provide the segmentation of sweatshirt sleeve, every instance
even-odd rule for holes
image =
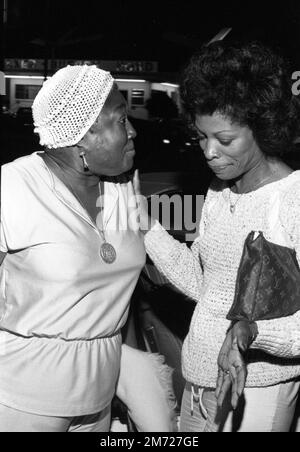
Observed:
[[[207,193],[202,212],[199,228],[200,233],[190,248],[186,245],[175,240],[157,221],[154,226],[145,236],[145,241],[146,251],[160,272],[180,291],[190,298],[197,302],[201,299],[201,293],[203,281],[203,271],[200,252],[200,245],[209,221],[209,214],[213,205],[216,203],[218,194],[220,191],[218,182],[213,181]]]
[[[186,245],[181,243],[176,240],[161,226],[159,222],[156,222],[153,228],[145,235],[145,242],[146,250],[152,260],[158,269],[176,288],[189,297],[196,301],[199,301],[203,277],[199,252],[200,241],[200,237],[197,238],[190,249]]]
[[[291,358],[300,357],[300,310],[292,316],[271,320],[257,321],[259,335],[252,345],[252,348],[256,348],[278,357]],[[288,191],[282,200],[280,212],[280,221],[288,235],[292,245],[296,252],[298,262],[300,267],[300,181],[298,180]]]
[[[4,211],[2,207],[3,205],[3,199],[5,195],[5,190],[3,190],[2,183],[3,178],[2,177],[2,171],[3,165],[0,170],[0,252],[5,254],[9,251],[8,250],[6,239],[5,229],[4,225],[5,221],[4,215]]]

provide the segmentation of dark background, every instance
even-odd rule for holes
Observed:
[[[8,17],[5,52],[5,57],[34,58],[43,58],[46,54],[55,58],[127,59],[158,60],[160,71],[177,71],[188,58],[203,42],[208,42],[222,27],[233,27],[230,39],[251,39],[260,40],[278,49],[292,60],[295,70],[300,69],[300,1],[289,0],[277,2],[259,1],[236,1],[216,2],[212,0],[150,1],[138,0],[87,0],[83,1],[59,0],[8,0]]]
[[[111,1],[105,0],[8,0],[7,23],[0,33],[1,41],[2,57],[10,58],[120,60],[158,61],[159,72],[177,75],[193,53],[204,43],[209,42],[223,27],[232,27],[231,33],[226,37],[226,41],[243,40],[259,40],[281,53],[290,61],[292,72],[300,70],[300,0],[287,0],[274,3],[261,0],[216,2],[212,0],[159,0],[115,0]],[[201,152],[197,143],[188,149],[184,146],[187,138],[180,128],[175,128],[173,123],[155,129],[144,121],[135,121],[134,125],[138,131],[136,165],[143,171],[191,171],[201,167],[207,176],[207,169],[201,158]],[[6,125],[2,118],[0,130],[0,164],[38,149],[38,139],[33,134],[33,129],[10,121]],[[289,158],[289,163],[297,170],[300,166],[299,145],[297,149]],[[174,146],[162,146],[162,140],[170,137],[176,132]]]

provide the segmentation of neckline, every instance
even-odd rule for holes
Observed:
[[[73,193],[64,182],[51,171],[44,160],[39,154],[43,153],[43,151],[38,151],[31,154],[34,158],[40,169],[42,167],[45,173],[44,173],[47,178],[46,182],[50,187],[53,190],[63,198],[64,202],[68,202],[69,207],[71,203],[72,208],[76,206],[77,213],[83,215],[94,228],[95,226],[94,222],[87,211],[78,200]],[[115,183],[111,183],[103,180],[103,191],[100,192],[105,196],[102,213],[103,223],[103,228],[106,229],[109,222],[117,205],[119,198],[119,191]],[[106,198],[109,202],[105,202]],[[74,206],[74,201],[76,202]]]
[[[96,223],[91,216],[87,210],[73,190],[71,186],[59,177],[56,174],[47,164],[41,155],[38,155],[43,153],[41,152],[36,152],[35,155],[36,156],[46,172],[50,180],[51,188],[56,194],[65,203],[73,210],[75,209],[78,214],[86,219],[93,227],[98,229]],[[101,190],[101,187],[98,189]]]
[[[276,184],[281,185],[288,180],[296,175],[300,175],[300,170],[296,170],[294,171],[280,179],[266,184],[254,190],[250,191],[246,193],[237,193],[231,190],[230,186],[229,185],[225,186],[229,196],[234,198],[236,198],[252,196],[263,191],[272,187]]]

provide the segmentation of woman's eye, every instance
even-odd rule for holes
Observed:
[[[127,120],[127,116],[125,116],[120,119],[121,124],[126,125]]]
[[[229,146],[232,142],[232,140],[226,140],[228,141],[223,140],[219,140],[220,144],[225,146]]]

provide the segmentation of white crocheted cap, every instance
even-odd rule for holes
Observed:
[[[86,65],[76,66],[68,66],[55,73],[50,79],[46,81],[36,97],[32,107],[35,130],[33,131],[39,135],[40,139],[40,144],[49,148],[61,148],[76,145],[80,141],[97,119],[114,84],[114,80],[110,73],[100,69],[94,65],[90,66]]]

